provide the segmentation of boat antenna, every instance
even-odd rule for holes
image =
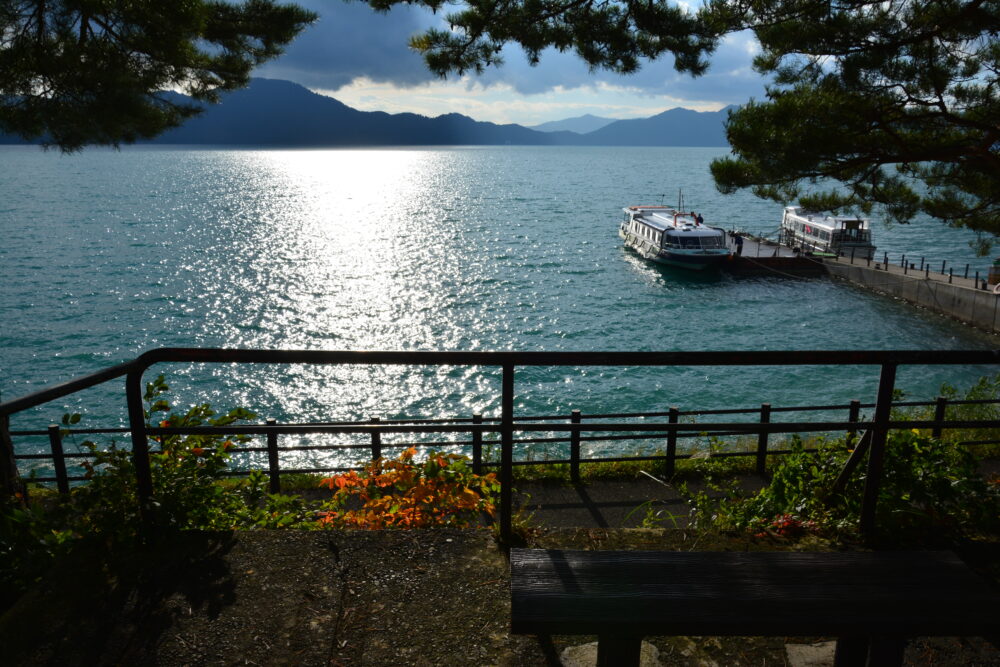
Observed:
[[[679,188],[678,193],[678,203],[677,210],[679,211],[683,211],[684,209],[682,189]]]

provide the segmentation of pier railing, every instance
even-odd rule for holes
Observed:
[[[982,351],[599,352],[343,352],[166,348],[147,352],[134,360],[0,405],[0,481],[9,494],[20,488],[17,460],[51,457],[56,475],[39,481],[55,481],[61,491],[67,491],[73,478],[66,472],[66,460],[87,455],[64,453],[58,426],[41,431],[9,431],[10,415],[125,375],[129,425],[128,429],[79,429],[80,433],[129,433],[141,502],[147,503],[153,495],[149,461],[150,437],[197,434],[266,436],[267,447],[245,447],[236,451],[267,452],[272,491],[279,488],[281,472],[328,472],[339,468],[281,469],[280,454],[303,449],[347,450],[365,448],[376,458],[386,449],[407,446],[469,446],[475,468],[498,467],[501,486],[499,526],[503,537],[510,537],[512,505],[512,475],[514,465],[568,463],[573,477],[578,480],[580,464],[600,461],[662,460],[669,472],[676,461],[690,455],[677,450],[679,439],[712,436],[752,436],[757,444],[748,451],[719,453],[723,456],[755,456],[757,470],[763,473],[767,455],[783,453],[769,448],[770,435],[825,432],[866,433],[845,473],[852,471],[867,456],[867,472],[861,516],[861,531],[870,534],[874,526],[875,506],[884,463],[886,435],[890,429],[929,429],[938,436],[943,429],[1000,428],[1000,420],[945,420],[945,399],[937,400],[934,420],[891,420],[890,409],[906,404],[892,402],[897,367],[907,365],[996,365],[1000,360],[1000,350]],[[500,416],[470,418],[281,424],[274,422],[216,427],[162,428],[147,424],[143,409],[143,374],[156,363],[203,363],[446,366],[500,367],[502,373]],[[673,409],[658,413],[581,415],[535,417],[514,415],[516,368],[552,366],[684,367],[703,366],[802,366],[852,365],[878,368],[879,382],[875,403],[863,404],[856,400],[846,406],[771,407],[685,412]],[[582,457],[582,442],[618,440],[659,440],[664,452],[628,457]],[[316,434],[365,434],[371,440],[365,444],[278,447],[278,436]],[[569,443],[569,457],[514,461],[515,446]],[[384,434],[468,434],[469,441],[394,443],[382,445]],[[52,454],[15,454],[12,436],[37,435],[48,434]],[[786,412],[842,410],[847,407],[847,419],[826,421],[775,421],[774,416]],[[756,412],[755,421],[685,422],[682,418],[696,415],[720,417]],[[499,448],[499,460],[484,460],[484,447]],[[640,423],[607,421],[638,416],[645,418]],[[533,436],[555,432],[565,435],[543,438]],[[872,408],[872,416],[865,419],[860,410]]]
[[[891,256],[886,251],[872,258],[862,257],[859,253],[856,257],[852,251],[841,251],[839,256],[849,261],[853,264],[857,263],[869,266],[875,265],[879,268],[887,269],[891,266],[900,268],[904,275],[922,276],[928,278],[933,277],[937,280],[951,284],[958,278],[965,282],[971,280],[974,289],[983,290],[992,289],[990,271],[973,268],[970,263],[948,265],[947,260],[943,260],[939,263],[924,256],[902,253],[897,256]]]

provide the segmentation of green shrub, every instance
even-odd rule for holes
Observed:
[[[892,431],[887,439],[884,471],[881,479],[876,512],[876,528],[879,535],[889,539],[907,540],[937,534],[952,536],[1000,532],[1000,485],[985,479],[979,472],[977,458],[965,449],[930,437],[915,431]],[[743,495],[734,487],[725,490],[717,486],[709,492],[688,495],[696,525],[782,536],[811,532],[849,536],[857,532],[867,469],[864,463],[855,470],[842,493],[834,493],[834,483],[847,461],[848,453],[841,440],[808,453],[799,441],[792,441],[792,453],[782,458],[775,468],[768,486],[753,495]]]

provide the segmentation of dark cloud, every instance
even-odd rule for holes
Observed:
[[[628,87],[649,95],[665,95],[704,103],[739,104],[752,97],[762,97],[764,90],[763,79],[750,68],[752,57],[747,49],[748,36],[737,36],[722,44],[711,59],[711,66],[707,74],[696,78],[673,70],[673,59],[669,55],[656,61],[646,61],[638,72],[630,75],[621,75],[599,70],[593,72],[576,56],[551,49],[543,53],[539,65],[531,66],[520,51],[511,46],[506,49],[504,67],[488,71],[477,78],[481,84],[506,83],[522,94],[539,94],[560,86],[567,88],[603,84]]]
[[[374,12],[365,2],[340,2],[336,0],[297,0],[295,4],[311,9],[320,15],[320,19],[296,39],[281,58],[258,69],[256,75],[291,80],[311,88],[336,89],[350,83],[356,78],[365,77],[377,82],[391,82],[401,86],[411,86],[437,79],[426,68],[421,57],[408,47],[409,38],[435,24],[439,19],[426,10],[404,5],[398,6],[386,14]]]
[[[292,80],[308,87],[335,90],[361,77],[406,88],[437,80],[426,68],[420,56],[408,47],[408,38],[433,26],[444,26],[442,17],[422,8],[400,5],[387,14],[375,13],[365,2],[339,2],[335,0],[298,0],[299,4],[316,11],[322,18],[292,44],[284,57],[257,70],[260,76]],[[505,51],[505,64],[470,79],[470,85],[506,84],[525,95],[545,93],[560,86],[569,89],[603,83],[637,89],[641,94],[664,95],[705,103],[727,104],[744,102],[752,96],[761,97],[763,93],[762,79],[749,69],[751,57],[746,48],[747,36],[730,39],[722,44],[714,56],[709,74],[695,79],[675,71],[670,56],[647,64],[635,75],[623,76],[604,71],[591,72],[574,54],[549,50],[543,53],[539,66],[530,66],[519,47],[509,46]]]

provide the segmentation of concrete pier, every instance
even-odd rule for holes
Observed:
[[[742,252],[738,257],[734,231],[726,233],[728,246],[733,255],[722,269],[735,275],[767,275],[797,278],[828,275],[876,292],[891,296],[958,320],[992,334],[1000,334],[1000,294],[994,293],[992,285],[982,286],[987,276],[981,276],[978,283],[972,278],[955,276],[873,260],[820,256],[794,252],[789,248],[771,240],[742,235]]]
[[[821,259],[799,253],[795,253],[789,248],[770,240],[757,238],[749,235],[740,235],[743,240],[741,255],[736,255],[738,249],[733,232],[727,232],[727,246],[733,255],[723,268],[726,272],[741,276],[752,275],[773,275],[791,277],[812,277],[826,275],[826,270]]]
[[[972,279],[894,265],[881,262],[840,257],[822,259],[826,272],[833,277],[885,294],[951,317],[993,334],[1000,334],[1000,295],[993,292],[992,286],[982,289],[983,278],[978,286]]]

